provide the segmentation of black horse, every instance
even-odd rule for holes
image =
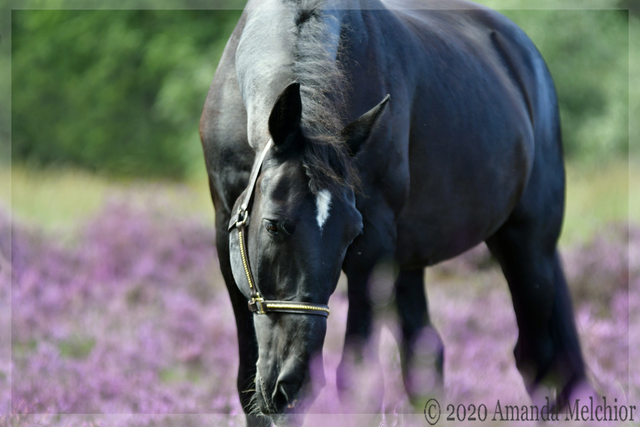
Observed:
[[[343,359],[337,375],[340,388],[349,389],[347,363],[365,347],[372,330],[372,305],[366,288],[373,268],[382,261],[393,261],[400,272],[394,287],[403,336],[401,348],[404,381],[409,396],[417,401],[431,392],[411,374],[429,356],[441,375],[443,364],[443,344],[429,321],[424,282],[424,268],[460,254],[484,241],[499,261],[510,288],[519,329],[515,358],[530,395],[550,383],[558,397],[567,398],[587,383],[569,295],[557,250],[563,215],[565,181],[556,91],[547,67],[529,38],[515,25],[500,14],[466,1],[352,0],[250,0],[228,43],[206,99],[200,129],[215,212],[219,260],[235,313],[240,359],[237,387],[249,423],[285,422],[291,413],[303,413],[311,397],[309,360],[321,353],[326,329],[327,304],[342,269],[348,278],[349,307]]]

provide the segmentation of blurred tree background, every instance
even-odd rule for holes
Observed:
[[[232,10],[14,10],[12,16],[12,160],[36,166],[49,165],[72,165],[116,175],[132,175],[183,178],[200,154],[198,139],[198,121],[207,91],[223,48],[241,12]]]
[[[109,175],[184,178],[203,165],[198,133],[198,121],[207,91],[226,41],[240,15],[240,10],[12,10],[12,75],[12,159],[14,163],[38,167],[54,165],[79,167]],[[534,41],[547,61],[559,92],[566,154],[571,159],[606,159],[626,156],[628,152],[629,52],[629,21],[638,26],[637,11],[617,10],[523,10],[529,2],[487,0],[481,2],[498,9],[513,7],[503,12],[521,26]],[[629,8],[625,1],[603,0],[600,4]]]
[[[629,12],[625,10],[510,10],[503,12],[521,27],[535,43],[545,59],[554,79],[559,98],[565,151],[568,158],[604,159],[628,155],[629,127]]]

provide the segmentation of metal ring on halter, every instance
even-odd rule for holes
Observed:
[[[248,218],[248,211],[245,210],[244,212],[240,212],[238,213],[237,222],[235,223],[235,227],[243,227],[246,225]]]

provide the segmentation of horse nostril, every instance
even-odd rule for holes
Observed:
[[[282,411],[290,405],[290,394],[284,384],[278,383],[274,391],[273,398],[273,402],[278,412]]]
[[[276,383],[272,398],[274,405],[278,412],[282,412],[294,408],[296,401],[296,392],[299,383],[294,372],[289,371],[281,374]]]

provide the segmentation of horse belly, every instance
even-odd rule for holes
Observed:
[[[521,138],[482,144],[481,140],[472,151],[468,140],[457,144],[448,141],[439,146],[431,141],[422,153],[413,152],[410,159],[411,181],[408,201],[399,216],[397,227],[397,259],[402,266],[428,266],[456,256],[480,243],[493,234],[506,220],[517,203],[525,188],[531,166],[531,141]]]

